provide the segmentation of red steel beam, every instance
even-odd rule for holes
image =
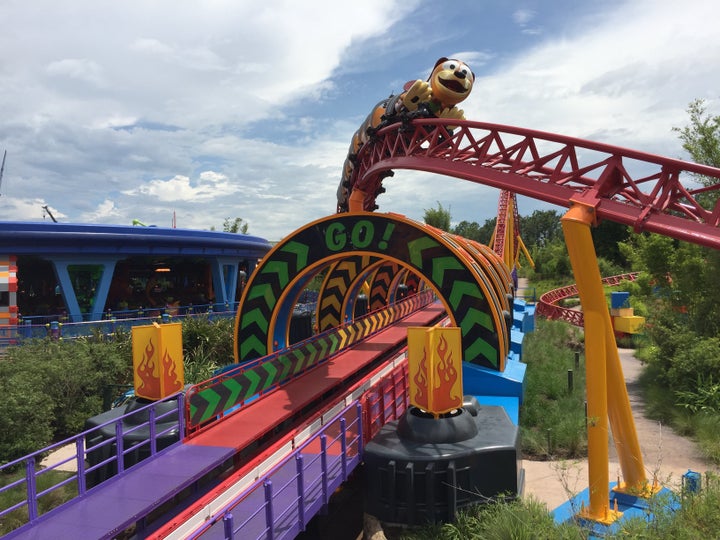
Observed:
[[[700,194],[720,192],[720,169],[600,143],[533,130],[487,123],[430,118],[392,124],[380,130],[359,151],[355,168],[346,188],[346,198],[355,190],[365,194],[362,208],[372,211],[387,171],[393,169],[413,169],[455,177],[523,195],[568,208],[574,200],[595,206],[597,217],[632,226],[636,232],[649,231],[713,248],[720,248],[720,204],[716,201],[708,208],[697,199]],[[689,187],[692,176],[702,176],[709,180],[709,187]]]

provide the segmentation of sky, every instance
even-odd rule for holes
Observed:
[[[720,3],[708,0],[604,0],[451,0],[442,4],[423,0],[304,1],[278,0],[123,0],[1,0],[0,5],[0,151],[8,151],[0,187],[0,220],[47,221],[46,205],[58,221],[130,225],[136,219],[148,225],[185,228],[222,230],[225,219],[243,218],[250,234],[276,241],[312,221],[334,213],[341,170],[352,135],[378,100],[399,93],[407,80],[426,79],[438,57],[464,60],[477,76],[472,93],[461,105],[467,119],[541,130],[688,160],[674,128],[688,124],[687,106],[696,98],[705,99],[708,112],[720,116]],[[438,203],[450,211],[452,222],[475,221],[481,224],[495,216],[499,192],[489,187],[421,172],[398,171],[377,201],[382,212],[396,212],[418,220]],[[518,211],[524,216],[537,209],[562,209],[521,197]]]

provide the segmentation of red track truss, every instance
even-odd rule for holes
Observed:
[[[576,285],[571,285],[547,292],[541,296],[536,307],[536,314],[541,315],[549,319],[559,319],[579,327],[584,327],[584,319],[583,312],[575,309],[562,307],[556,304],[564,299],[577,296],[578,292]],[[602,279],[602,284],[610,286],[616,285],[623,281],[633,281],[637,280],[638,272],[607,277]]]
[[[510,258],[513,262],[517,259],[520,246],[518,241],[520,229],[519,215],[515,193],[507,190],[500,191],[496,225],[494,236],[493,251],[499,255],[501,259],[505,260],[505,251],[508,247],[512,250],[512,254]],[[508,206],[512,200],[513,214],[513,238],[510,246],[506,245],[506,231],[508,215]]]
[[[414,169],[455,177],[509,191],[568,208],[574,201],[594,206],[598,219],[607,219],[632,226],[636,232],[649,231],[713,248],[720,248],[720,204],[715,201],[710,209],[702,206],[696,197],[702,193],[720,192],[720,169],[599,143],[532,130],[486,123],[429,118],[395,123],[380,130],[359,151],[353,173],[346,188],[348,196],[354,189],[365,193],[363,208],[370,211],[376,209],[375,199],[382,191],[382,181],[390,169]],[[710,186],[690,188],[682,184],[692,185],[693,174],[709,178]]]

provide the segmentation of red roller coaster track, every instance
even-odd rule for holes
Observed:
[[[564,299],[578,296],[578,292],[577,285],[572,285],[549,291],[541,296],[536,309],[536,313],[550,319],[559,319],[579,327],[584,327],[584,315],[582,311],[576,309],[566,308],[557,304]],[[602,283],[609,286],[616,285],[624,281],[636,281],[638,273],[634,272],[603,278]]]
[[[359,151],[353,173],[346,187],[346,196],[354,190],[364,193],[363,209],[371,211],[376,208],[376,198],[382,191],[382,181],[390,169],[415,169],[463,179],[509,191],[568,208],[574,201],[594,206],[597,219],[606,219],[632,226],[636,232],[649,231],[713,248],[720,248],[720,201],[707,209],[696,199],[700,194],[720,191],[720,169],[599,143],[532,130],[486,123],[428,118],[395,123],[380,129]],[[689,185],[691,175],[705,176],[713,184],[708,187],[690,188],[681,183],[681,178]]]

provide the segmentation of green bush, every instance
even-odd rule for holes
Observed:
[[[6,358],[0,361],[0,402],[4,412],[0,421],[0,460],[6,462],[43,447],[53,440],[60,440],[82,431],[86,419],[103,411],[103,395],[109,385],[126,384],[132,381],[132,370],[128,335],[120,335],[115,339],[82,338],[72,342],[56,341],[48,339],[29,341],[21,346],[8,349]]]
[[[76,480],[72,479],[73,473],[51,470],[36,477],[36,491],[40,493],[55,487],[51,490],[38,498],[38,514],[42,515],[61,504],[70,500],[77,495],[77,485]],[[0,535],[5,535],[28,522],[29,516],[27,505],[23,505],[17,509],[7,514],[0,523]],[[0,494],[0,509],[6,509],[25,500],[27,496],[25,483],[20,484]],[[5,486],[25,477],[25,469],[8,474],[0,475],[0,485]],[[57,487],[59,483],[64,481],[68,482],[61,487]]]
[[[220,318],[216,320],[211,320],[206,316],[184,318],[182,328],[186,378],[186,382],[197,383],[208,378],[214,369],[227,365],[234,362],[234,318]]]
[[[53,401],[46,396],[45,380],[37,377],[26,377],[22,371],[18,371],[8,360],[0,361],[0,402],[2,409],[0,416],[0,463],[7,463],[45,446],[52,440],[53,432],[52,424],[54,407]]]
[[[21,346],[8,348],[6,356],[0,360],[0,406],[3,412],[0,416],[0,463],[6,463],[58,441],[83,431],[86,420],[104,411],[108,391],[118,392],[118,388],[133,385],[131,333],[119,332],[113,336],[96,335],[71,341],[45,339],[25,341]],[[233,320],[225,318],[212,321],[202,316],[184,319],[183,324],[183,342],[186,383],[197,383],[210,377],[215,369],[233,362]]]
[[[407,530],[397,536],[388,537],[404,540],[463,540],[467,539],[488,540],[510,539],[515,540],[578,540],[593,537],[587,529],[583,529],[579,523],[571,522],[560,524],[555,523],[545,504],[531,497],[525,499],[510,501],[500,501],[490,504],[473,506],[460,512],[454,523],[432,525]],[[607,539],[646,540],[693,540],[699,538],[718,538],[720,534],[720,483],[714,474],[706,473],[702,488],[698,494],[666,493],[649,500],[648,514],[618,522],[614,530],[603,537]]]

